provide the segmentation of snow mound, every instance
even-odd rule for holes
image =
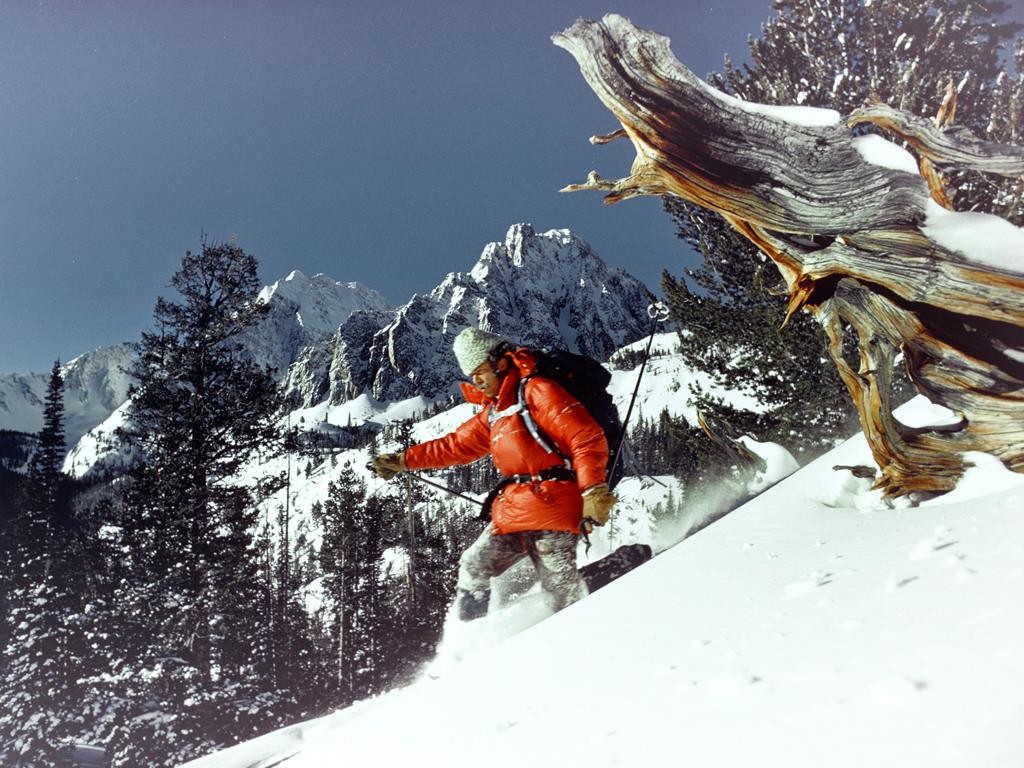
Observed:
[[[1016,275],[1022,274],[1020,256],[1024,249],[1024,230],[995,215],[977,212],[963,212],[949,211],[929,199],[926,220],[921,229],[925,235],[948,250],[961,254],[969,262]]]

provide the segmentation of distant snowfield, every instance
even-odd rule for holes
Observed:
[[[887,508],[865,482],[831,466],[871,463],[865,440],[859,435],[597,594],[501,642],[470,655],[441,674],[316,721],[297,725],[188,764],[192,768],[368,766],[665,766],[1021,766],[1024,744],[1024,479],[983,454],[968,457],[974,464],[955,492],[917,507]],[[935,410],[919,398],[898,413],[906,423],[929,421]]]

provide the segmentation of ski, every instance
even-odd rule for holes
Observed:
[[[653,554],[652,548],[646,544],[629,544],[620,546],[608,555],[592,563],[588,563],[578,569],[588,588],[591,593],[600,589],[652,558]]]

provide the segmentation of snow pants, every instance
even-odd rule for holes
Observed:
[[[578,534],[564,531],[532,531],[509,534],[494,534],[489,524],[482,534],[461,556],[457,586],[459,591],[468,598],[483,602],[482,609],[486,613],[486,602],[490,589],[490,579],[501,574],[524,557],[530,557],[553,610],[557,611],[589,594],[587,588],[577,569],[576,553]]]

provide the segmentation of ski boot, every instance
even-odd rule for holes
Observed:
[[[462,621],[469,621],[480,618],[486,615],[488,611],[490,595],[490,590],[479,590],[473,591],[459,590],[458,599],[458,605],[459,619]]]

